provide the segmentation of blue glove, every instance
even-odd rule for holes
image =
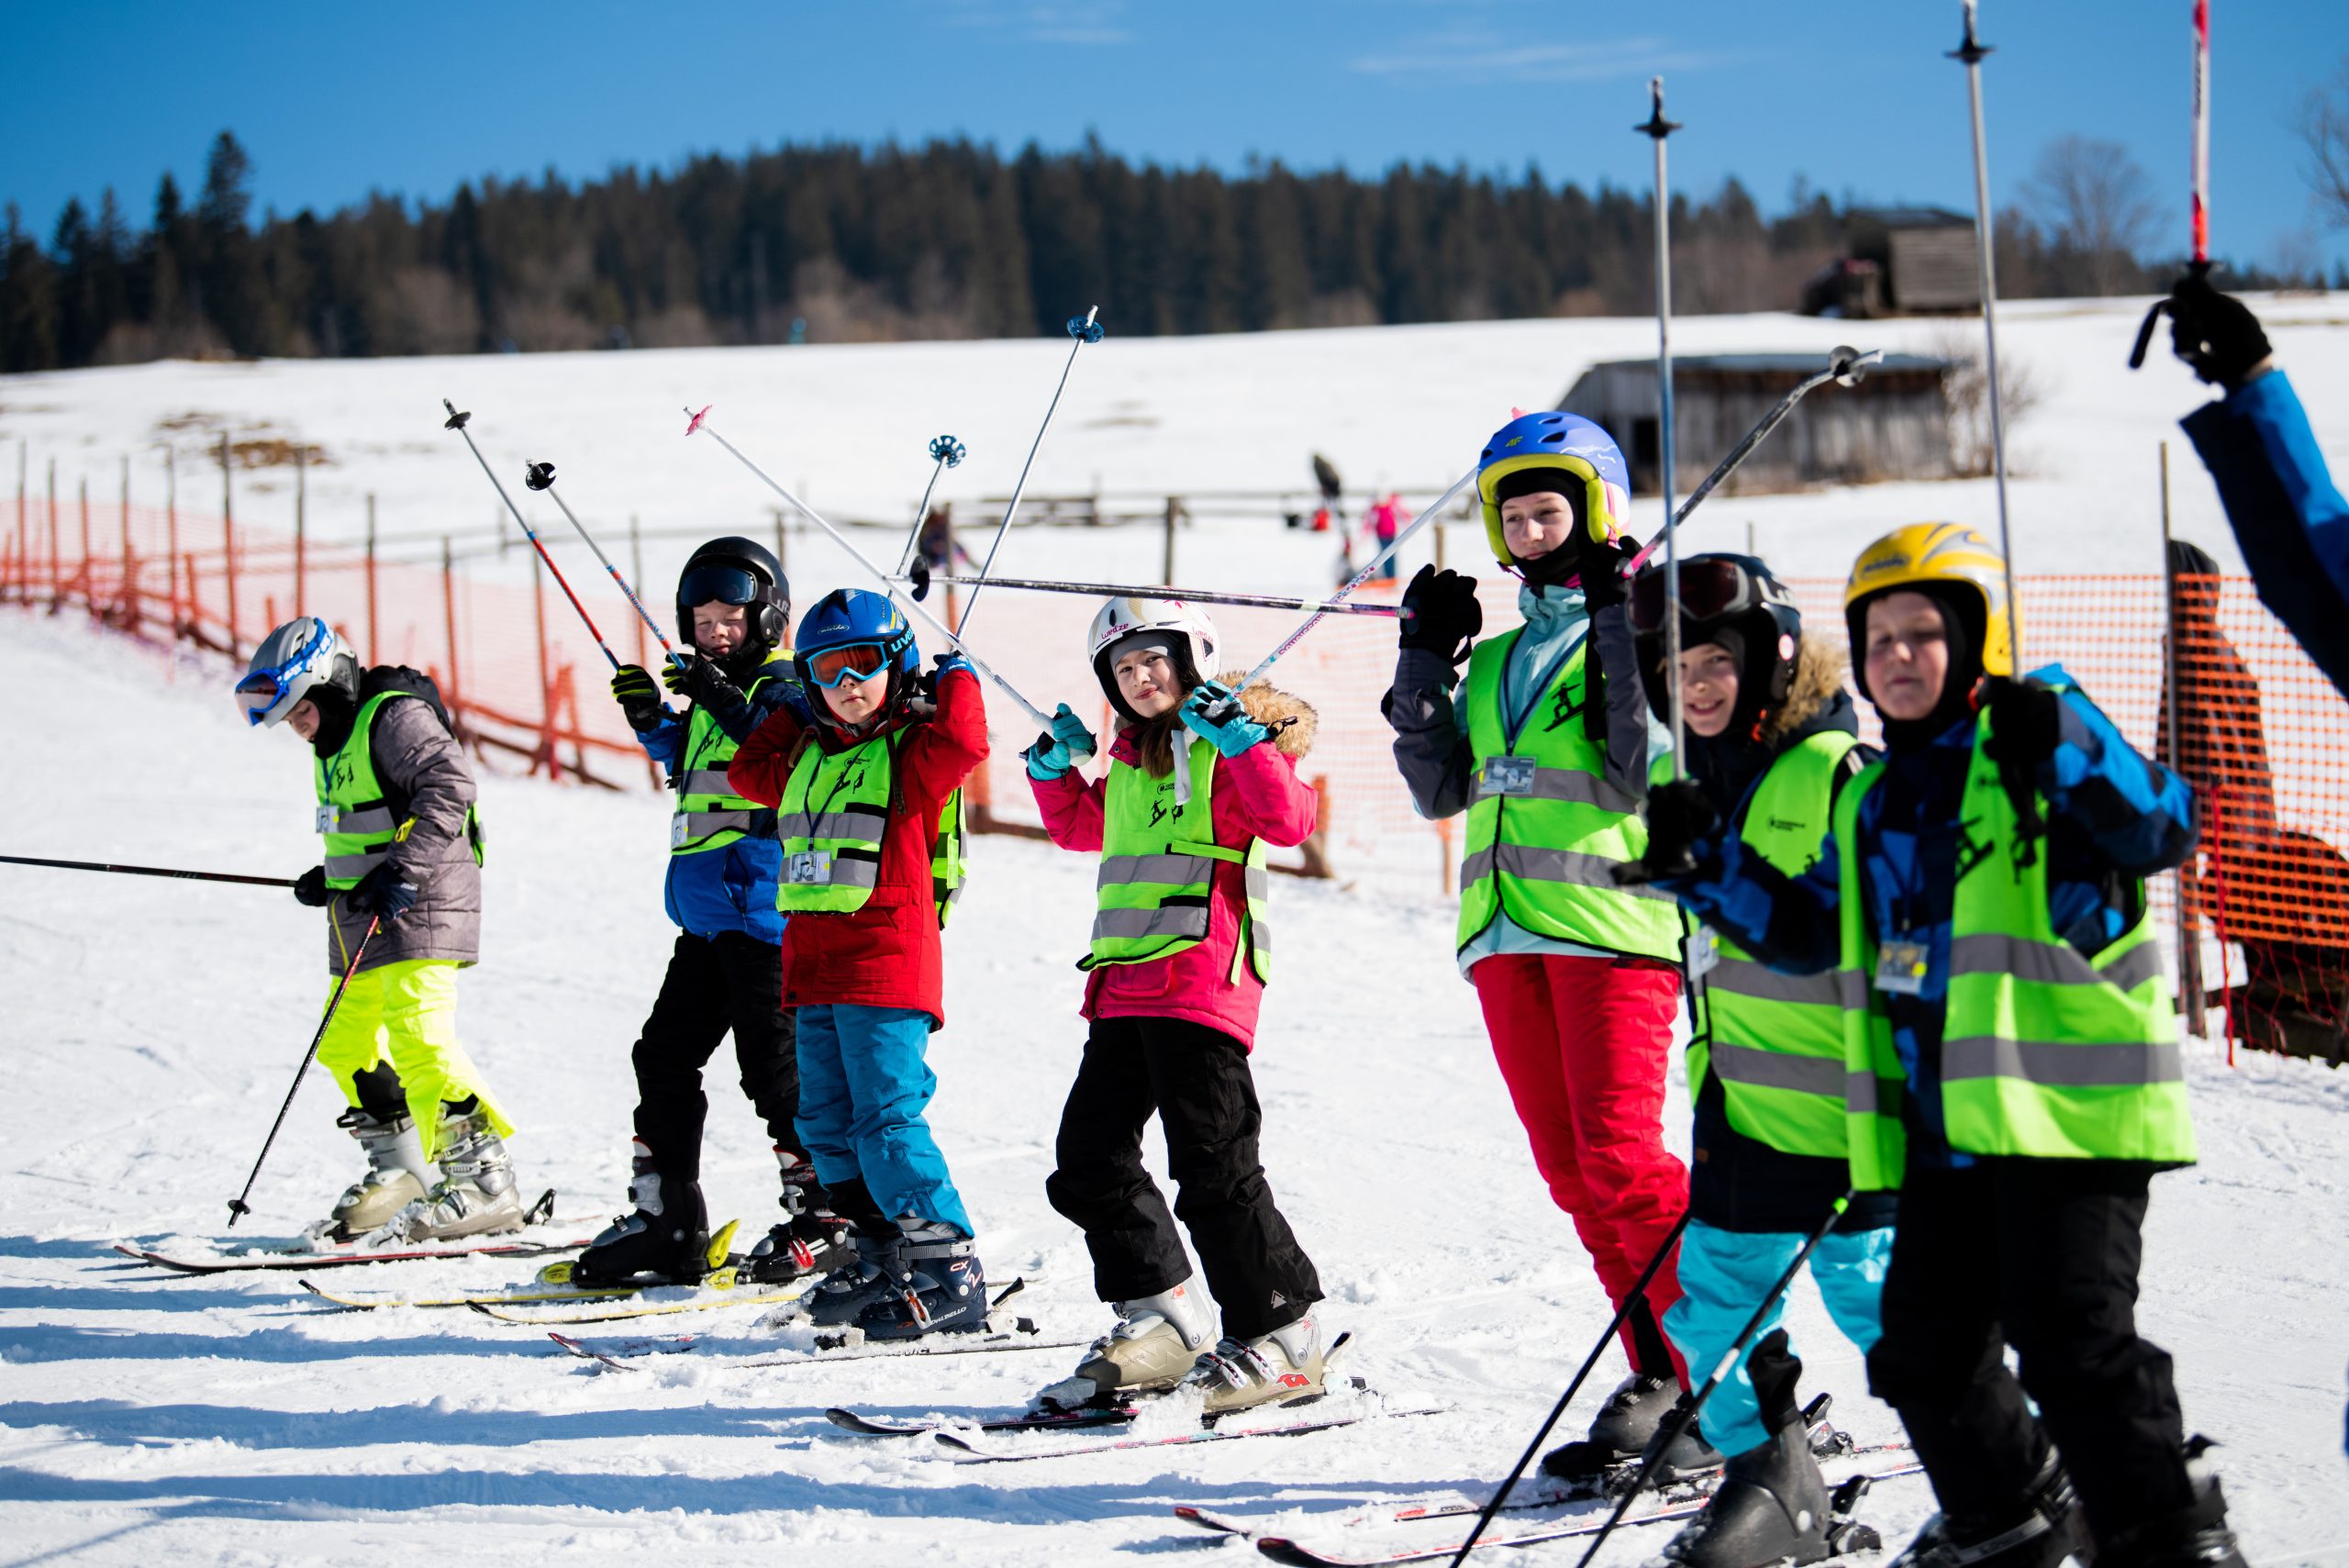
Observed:
[[[1043,782],[1058,778],[1092,757],[1097,749],[1096,738],[1064,702],[1057,706],[1049,733],[1040,734],[1035,743],[1022,753],[1031,777]]]
[[[416,904],[419,890],[392,862],[385,861],[372,870],[352,888],[348,899],[351,907],[361,913],[379,917],[385,924],[395,922]]]
[[[1230,691],[1215,682],[1204,682],[1191,691],[1179,710],[1179,717],[1188,728],[1212,743],[1227,758],[1235,757],[1269,738],[1270,728],[1252,718]]]

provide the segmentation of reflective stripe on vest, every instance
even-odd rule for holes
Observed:
[[[395,820],[373,765],[371,745],[372,722],[384,703],[410,694],[383,691],[361,704],[343,745],[332,759],[314,758],[314,780],[319,803],[317,824],[324,838],[323,857],[327,887],[347,891],[389,857],[389,846],[398,838],[402,825]]]
[[[1268,981],[1272,936],[1268,915],[1269,878],[1263,842],[1252,839],[1244,850],[1174,836],[1196,828],[1213,834],[1212,788],[1218,754],[1212,746],[1190,743],[1186,734],[1176,765],[1190,768],[1191,790],[1188,804],[1175,804],[1173,773],[1162,779],[1113,758],[1104,792],[1104,850],[1097,882],[1097,908],[1089,951],[1078,968],[1144,962],[1186,951],[1206,940],[1210,930],[1214,875],[1219,863],[1242,865],[1245,911],[1230,978],[1237,981],[1242,962]]]
[[[1588,640],[1572,651],[1513,740],[1505,729],[1503,692],[1508,658],[1522,631],[1514,631],[1476,645],[1458,699],[1476,762],[1460,871],[1462,893],[1456,945],[1464,948],[1502,913],[1533,935],[1643,956],[1675,959],[1681,951],[1683,923],[1676,903],[1659,888],[1617,884],[1615,868],[1638,860],[1647,841],[1637,800],[1606,780],[1604,749],[1586,737],[1581,707]]]
[[[1773,970],[1717,936],[1719,961],[1702,983],[1702,1027],[1692,1032],[1687,1064],[1692,1095],[1700,1093],[1708,1071],[1719,1074],[1727,1118],[1734,1130],[1787,1153],[1831,1158],[1846,1156],[1843,1021],[1837,972],[1788,975]],[[1741,806],[1737,823],[1742,842],[1786,876],[1798,877],[1814,863],[1830,828],[1835,776],[1857,741],[1846,733],[1810,735],[1776,757]]]
[[[682,766],[674,772],[678,793],[671,830],[672,855],[701,853],[724,848],[747,836],[766,839],[779,836],[774,813],[732,791],[726,771],[740,747],[706,708],[696,703],[688,709]],[[773,674],[762,672],[744,691],[746,698],[756,692]],[[783,658],[779,652],[769,659],[771,666]]]

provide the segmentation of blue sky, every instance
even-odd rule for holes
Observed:
[[[665,166],[686,153],[826,139],[918,141],[936,134],[1067,148],[1091,131],[1126,155],[1241,168],[1250,155],[1374,171],[1399,158],[1514,172],[1532,159],[1553,178],[1645,184],[1644,78],[1664,73],[1671,113],[1689,127],[1671,143],[1676,187],[1701,195],[1735,172],[1768,211],[1782,209],[1798,176],[1831,194],[1971,206],[1963,71],[1942,57],[1959,31],[1956,0],[1501,4],[1487,0],[706,0],[658,6],[596,0],[435,6],[75,3],[14,6],[0,31],[0,191],[45,238],[67,197],[113,186],[141,223],[166,166],[193,192],[210,137],[231,127],[254,156],[260,198],[283,211],[347,205],[372,188],[442,198],[468,176],[597,173],[618,161]],[[2121,141],[2151,175],[2162,207],[2161,247],[2184,249],[2188,48],[2188,0],[1984,0],[1993,190],[2005,202],[2045,141],[2073,132]],[[2349,234],[2317,232],[2288,124],[2302,95],[2349,57],[2349,8],[2337,0],[2214,0],[2213,231],[2218,252],[2268,261],[2311,242],[2329,266],[2349,259]]]

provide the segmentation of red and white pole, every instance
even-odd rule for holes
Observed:
[[[2198,267],[2207,267],[2210,262],[2209,239],[2210,62],[2209,0],[2194,0],[2192,21],[2194,39],[2192,86],[2191,216],[2192,261]]]

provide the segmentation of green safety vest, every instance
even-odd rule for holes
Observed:
[[[700,853],[727,847],[745,837],[775,838],[775,813],[735,793],[728,784],[727,768],[740,746],[698,703],[689,709],[685,747],[674,775],[679,795],[672,822],[671,852],[674,855]],[[746,698],[773,676],[763,673],[745,690]],[[779,653],[771,657],[770,663],[784,657]]]
[[[777,908],[784,913],[852,913],[864,906],[876,885],[887,820],[895,800],[894,759],[898,731],[833,754],[812,743],[805,748],[786,784],[776,820],[784,857],[777,886]],[[962,791],[957,789],[943,801],[930,838],[933,903],[941,929],[960,893],[965,872],[963,850],[966,824]]]
[[[1242,864],[1246,904],[1241,940],[1235,947],[1231,977],[1236,982],[1243,957],[1261,981],[1268,981],[1272,939],[1268,917],[1269,876],[1263,840],[1252,839],[1243,851],[1214,842],[1211,791],[1218,751],[1211,745],[1185,745],[1179,764],[1191,770],[1188,804],[1175,803],[1174,772],[1162,779],[1118,760],[1110,762],[1105,788],[1103,856],[1097,882],[1097,908],[1089,952],[1077,965],[1087,972],[1100,965],[1146,962],[1197,947],[1210,932],[1213,875],[1219,863]]]
[[[1687,1061],[1692,1096],[1700,1093],[1709,1070],[1720,1076],[1729,1122],[1735,1130],[1789,1154],[1842,1158],[1846,1154],[1843,1021],[1836,973],[1790,974],[1775,971],[1716,934],[1717,962],[1702,981],[1702,1020],[1691,1037]],[[1858,741],[1847,733],[1819,733],[1776,756],[1747,801],[1739,827],[1741,841],[1783,874],[1798,878],[1815,862],[1830,828],[1836,774]]]
[[[381,706],[404,696],[425,700],[413,692],[381,691],[363,701],[354,717],[349,737],[332,759],[314,758],[314,780],[319,803],[316,817],[316,829],[324,836],[323,862],[328,888],[347,891],[389,857],[389,845],[405,840],[413,820],[397,820],[381,786],[372,762],[372,724]],[[484,839],[477,806],[468,806],[465,827],[469,845],[477,865],[483,861]]]
[[[1970,1154],[2191,1162],[2195,1154],[2176,1023],[2148,914],[2092,959],[2061,939],[2050,919],[2044,847],[2022,864],[2018,818],[1996,762],[1984,751],[1991,716],[1981,714],[1961,803],[1960,870],[1954,895],[1941,1072],[1945,1131],[1952,1149]],[[1842,962],[1851,1167],[1854,1185],[1870,1190],[1898,1186],[1906,1156],[1899,1120],[1905,1077],[1874,982],[1878,962],[1861,900],[1856,821],[1860,804],[1882,775],[1877,763],[1845,789],[1835,814],[1842,877]],[[2128,895],[2143,910],[2142,884],[2132,882]]]
[[[1677,959],[1684,924],[1671,895],[1646,884],[1619,886],[1612,874],[1618,866],[1639,861],[1647,842],[1638,800],[1607,782],[1603,749],[1586,736],[1582,710],[1587,639],[1571,653],[1516,737],[1504,730],[1504,671],[1519,629],[1475,645],[1462,693],[1476,768],[1460,873],[1462,892],[1456,946],[1464,948],[1501,912],[1536,936],[1642,956]]]

